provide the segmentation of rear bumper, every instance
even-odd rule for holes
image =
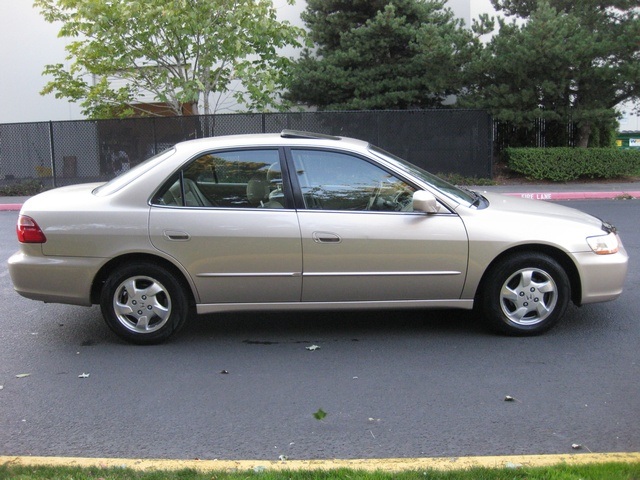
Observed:
[[[71,257],[63,257],[32,255],[19,251],[10,257],[8,261],[8,267],[12,282],[17,293],[24,297],[49,303],[59,303],[86,306],[92,305],[90,295],[93,279],[105,260],[101,258]]]

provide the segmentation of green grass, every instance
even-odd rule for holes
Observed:
[[[214,471],[200,472],[193,470],[161,471],[140,471],[122,468],[35,467],[0,465],[0,479],[31,480],[51,479],[56,480],[214,480],[243,480],[248,479],[271,480],[331,480],[335,479],[358,480],[411,480],[416,479],[439,480],[590,480],[594,479],[611,480],[640,480],[640,463],[604,463],[572,466],[566,465],[559,465],[551,467],[530,467],[497,469],[477,468],[454,471],[428,470],[424,471],[382,472],[370,472],[349,469],[290,471],[242,471],[234,472]]]

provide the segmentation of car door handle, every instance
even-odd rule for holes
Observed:
[[[164,231],[164,235],[168,240],[175,241],[187,241],[190,239],[190,235],[188,233],[181,231]]]
[[[336,234],[328,232],[313,232],[312,237],[315,243],[327,243],[334,244],[341,243],[341,237]]]

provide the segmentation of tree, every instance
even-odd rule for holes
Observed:
[[[471,31],[464,29],[461,21],[456,19],[450,10],[444,8],[445,0],[308,0],[306,9],[302,16],[309,30],[309,35],[315,46],[315,51],[305,50],[294,68],[287,99],[322,109],[396,109],[438,107],[450,95],[455,94],[460,87],[461,72],[478,42]]]
[[[518,21],[500,20],[500,29],[468,69],[470,87],[462,104],[489,109],[496,119],[510,122],[518,126],[530,126],[537,118],[563,125],[574,123],[578,126],[577,146],[588,147],[590,136],[604,127],[615,125],[615,106],[626,100],[638,100],[640,93],[640,20],[637,0],[514,0],[492,0],[494,7],[508,15],[517,17]],[[492,21],[485,16],[475,27],[477,31],[483,33],[492,29]]]
[[[290,45],[300,47],[303,30],[276,19],[276,13],[270,0],[34,0],[47,22],[62,22],[59,36],[73,39],[67,47],[69,67],[59,64],[45,66],[44,74],[54,77],[40,93],[55,93],[56,97],[81,102],[84,114],[93,118],[109,117],[116,113],[121,116],[132,115],[131,105],[139,98],[151,95],[153,101],[167,103],[176,115],[182,115],[182,104],[194,105],[196,114],[200,103],[204,114],[214,113],[218,105],[209,103],[213,93],[231,95],[248,109],[261,110],[280,106],[274,99],[287,80],[286,72],[291,61],[279,55],[277,50]],[[240,88],[233,90],[233,82],[242,84]]]

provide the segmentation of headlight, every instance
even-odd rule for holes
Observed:
[[[601,236],[588,237],[586,240],[590,247],[595,253],[600,255],[613,254],[618,252],[619,246],[619,239],[616,233],[612,232],[608,234]]]

